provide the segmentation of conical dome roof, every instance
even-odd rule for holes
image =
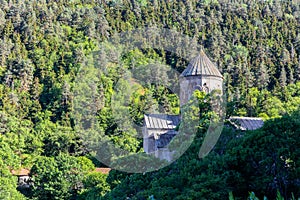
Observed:
[[[203,50],[202,48],[198,56],[192,59],[187,68],[182,72],[181,76],[185,76],[183,77],[190,76],[204,75],[211,76],[222,77],[221,73],[219,71],[216,66],[212,63]]]

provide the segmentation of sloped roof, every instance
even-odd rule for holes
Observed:
[[[23,169],[15,170],[11,170],[12,175],[19,176],[29,176],[30,172],[30,170],[22,168]]]
[[[181,76],[187,77],[188,76],[192,76],[203,75],[221,77],[222,79],[222,75],[221,74],[215,65],[212,63],[203,50],[204,49],[201,49],[199,55],[191,60],[186,69],[182,72]]]
[[[100,172],[104,174],[109,174],[109,173],[111,170],[111,168],[95,168],[96,173],[97,172]]]
[[[156,114],[145,114],[144,117],[145,124],[146,128],[151,129],[161,129],[170,130],[176,128],[176,127],[180,122],[180,116],[178,115],[157,114]]]
[[[230,117],[229,120],[230,123],[238,129],[243,130],[254,130],[258,129],[262,127],[264,123],[262,119],[261,118],[249,117]]]

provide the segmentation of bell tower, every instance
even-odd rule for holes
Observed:
[[[208,93],[214,90],[222,90],[223,82],[223,77],[216,66],[212,63],[205,53],[203,49],[201,49],[199,55],[191,60],[186,69],[182,73],[179,80],[180,82],[180,105],[181,107],[187,103],[196,89],[207,92]]]

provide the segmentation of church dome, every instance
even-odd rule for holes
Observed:
[[[200,75],[209,76],[213,76],[222,78],[222,76],[221,74],[215,65],[212,63],[203,50],[202,48],[198,56],[192,59],[190,63],[188,65],[186,69],[182,72],[181,76],[187,77],[188,76],[196,76]]]

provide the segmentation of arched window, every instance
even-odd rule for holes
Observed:
[[[207,84],[205,82],[202,87],[202,90],[207,93],[209,93],[209,88]]]

